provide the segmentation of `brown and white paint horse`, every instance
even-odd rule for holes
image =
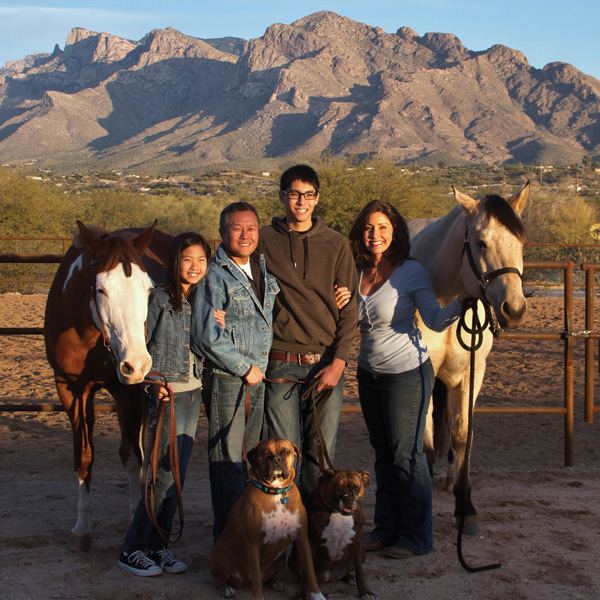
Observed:
[[[60,264],[50,289],[46,305],[44,330],[47,358],[53,370],[58,395],[69,417],[73,433],[74,466],[79,478],[79,495],[77,520],[72,532],[79,547],[84,550],[91,546],[91,481],[94,456],[93,430],[94,426],[94,395],[101,388],[105,388],[115,400],[121,435],[119,454],[128,474],[130,494],[130,515],[135,510],[141,494],[140,483],[141,454],[140,435],[143,401],[140,384],[151,367],[151,358],[146,348],[145,329],[148,295],[154,281],[161,281],[164,273],[163,258],[166,254],[171,237],[151,227],[143,231],[132,229],[111,233],[77,222],[79,230]]]
[[[524,229],[519,217],[529,197],[529,183],[521,192],[508,200],[489,195],[480,202],[454,189],[457,205],[445,216],[436,220],[420,219],[409,222],[411,237],[411,255],[420,261],[429,273],[435,291],[441,303],[445,305],[460,294],[481,298],[483,294],[493,308],[500,327],[509,327],[521,322],[527,305],[522,286]],[[464,470],[468,420],[470,367],[469,352],[462,348],[457,339],[457,323],[442,333],[433,332],[419,322],[436,374],[436,388],[434,392],[434,403],[441,398],[445,399],[454,460],[449,466],[446,482],[447,489],[453,488],[456,501],[456,516],[466,515],[464,533],[475,533],[477,529],[477,513],[472,503],[468,474]],[[489,329],[484,332],[483,343],[476,353],[474,389],[476,398],[481,388],[488,355],[492,347],[493,336]],[[430,409],[425,442],[429,457],[433,456],[433,426]],[[467,312],[467,325],[471,320]],[[483,314],[483,308],[480,302],[479,309]]]

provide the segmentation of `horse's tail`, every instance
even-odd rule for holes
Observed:
[[[448,401],[448,390],[446,385],[440,379],[436,378],[432,393],[433,407],[433,435],[434,453],[437,458],[446,456],[450,448],[450,432],[449,428],[447,407]]]

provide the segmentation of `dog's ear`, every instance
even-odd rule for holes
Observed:
[[[291,442],[290,442],[296,454],[296,460],[299,461],[301,457],[301,452],[299,448],[295,443]]]
[[[369,473],[365,471],[359,471],[358,473],[363,483],[364,487],[368,487],[370,484],[371,479]]]
[[[331,479],[334,475],[335,471],[330,469],[321,472],[319,479],[319,483],[327,481]]]
[[[260,446],[262,442],[258,442],[252,449],[247,452],[247,460],[251,467],[255,469],[255,465],[257,450],[259,446]]]

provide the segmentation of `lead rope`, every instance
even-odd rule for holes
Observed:
[[[151,452],[146,469],[144,496],[146,512],[152,524],[161,537],[167,544],[176,542],[182,537],[184,526],[183,498],[180,473],[173,389],[168,384],[165,376],[157,372],[152,372],[147,375],[150,375],[163,378],[163,385],[168,391],[169,397],[165,400],[158,400],[158,413]],[[173,534],[166,531],[159,525],[156,510],[156,502],[155,491],[158,475],[158,465],[162,432],[162,426],[164,418],[164,410],[169,403],[170,414],[169,435],[169,459],[174,481],[178,503],[179,529]],[[155,379],[144,379],[145,384],[157,384]]]
[[[319,467],[321,475],[328,470],[335,470],[323,440],[318,409],[318,400],[325,402],[330,397],[333,390],[332,388],[323,390],[320,392],[316,392],[316,387],[318,380],[313,379],[310,381],[285,378],[276,378],[272,379],[265,377],[264,381],[277,384],[296,384],[294,385],[305,386],[301,393],[301,397],[303,401],[309,398],[311,399],[313,410],[313,416],[315,424],[316,439]]]
[[[470,457],[473,433],[474,387],[475,352],[481,347],[485,330],[493,324],[489,309],[484,302],[485,314],[485,319],[483,323],[479,320],[477,309],[478,298],[468,298],[463,303],[457,329],[457,339],[462,348],[468,351],[470,356],[469,399],[467,436],[464,463],[463,510],[460,515],[457,538],[457,549],[458,559],[461,565],[467,572],[472,573],[501,568],[501,562],[473,567],[469,565],[464,558],[462,550],[462,541],[466,516],[464,509],[468,501]],[[472,322],[470,328],[466,321],[466,314],[469,308],[472,312]],[[463,337],[463,332],[470,334],[470,343],[466,342]]]

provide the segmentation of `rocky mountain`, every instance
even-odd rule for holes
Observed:
[[[245,41],[238,38],[201,40],[170,28],[152,31],[138,42],[75,27],[67,38],[64,49],[14,62],[0,72],[0,162],[13,162],[36,159],[44,163],[79,168],[161,169],[178,170],[233,161],[319,156],[323,152],[366,156],[377,153],[399,160],[457,163],[511,161],[552,163],[580,161],[583,155],[600,153],[600,82],[566,63],[550,63],[540,70],[529,65],[523,53],[498,44],[482,52],[469,51],[452,33],[427,33],[421,36],[406,26],[391,34],[330,12],[316,12],[289,25],[273,23],[260,38]]]

